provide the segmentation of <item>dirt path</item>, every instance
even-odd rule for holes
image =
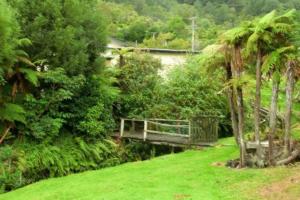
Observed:
[[[261,193],[263,199],[268,200],[300,200],[300,172],[299,170],[296,174],[281,181],[273,183],[267,186],[262,188]]]

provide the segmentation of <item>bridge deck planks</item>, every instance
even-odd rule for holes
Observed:
[[[151,133],[147,133],[147,137],[145,141],[150,143],[157,144],[164,144],[174,146],[214,146],[214,143],[204,142],[194,142],[196,143],[191,142],[189,137],[183,136],[174,135],[166,134]],[[137,133],[138,132],[133,133],[128,131],[124,131],[124,135],[121,137],[124,138],[140,140],[144,140],[143,133],[142,131]],[[120,136],[119,132],[116,132],[115,131],[114,136],[118,137]]]

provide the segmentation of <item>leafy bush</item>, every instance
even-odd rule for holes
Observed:
[[[227,99],[219,92],[224,88],[220,79],[222,77],[217,74],[213,77],[209,76],[206,71],[206,67],[199,65],[196,59],[192,59],[184,66],[179,66],[171,71],[166,81],[159,86],[161,92],[158,98],[160,101],[147,111],[147,115],[151,117],[181,119],[190,119],[197,118],[197,116],[207,113],[212,113],[221,117],[225,118],[228,114]],[[223,125],[228,125],[229,121],[222,120]]]
[[[25,184],[25,182],[22,176],[22,171],[24,168],[24,161],[21,157],[25,155],[21,152],[19,152],[14,149],[10,146],[6,145],[6,146],[0,148],[0,193],[17,188]]]
[[[119,86],[121,91],[120,96],[118,103],[118,108],[117,112],[118,116],[125,117],[146,117],[146,113],[155,103],[155,98],[158,91],[156,90],[161,78],[158,74],[159,69],[162,67],[160,61],[147,54],[139,53],[134,53],[127,56],[126,55],[125,64],[120,70],[119,77]]]
[[[119,155],[116,150],[117,150],[116,145],[109,140],[102,140],[86,141],[82,138],[65,134],[62,138],[54,143],[45,143],[47,142],[39,143],[26,140],[20,142],[16,142],[11,146],[0,147],[0,187],[2,192],[7,191],[50,177],[62,176],[83,171],[102,168],[116,165],[120,163]]]
[[[13,1],[8,3],[16,10],[16,15],[4,1],[0,1],[0,113],[1,155],[0,188],[4,191],[10,190],[44,178],[59,176],[117,164],[119,160],[115,146],[108,136],[115,124],[113,119],[112,108],[113,103],[118,94],[117,89],[111,86],[114,80],[114,74],[104,68],[104,60],[98,54],[106,48],[106,25],[101,14],[95,10],[97,1],[77,0],[72,1],[32,0]],[[22,37],[29,38],[32,42],[32,46],[19,49],[24,43],[29,44],[28,39],[21,39],[17,29],[21,29]],[[30,61],[29,56],[34,59],[34,63]],[[2,141],[6,146],[2,147]]]

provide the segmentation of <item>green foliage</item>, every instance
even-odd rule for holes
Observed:
[[[1,105],[0,110],[0,120],[3,121],[5,120],[11,122],[17,121],[25,123],[25,115],[24,117],[25,112],[23,108],[19,105],[11,103],[5,103]]]
[[[33,65],[28,58],[26,54],[21,48],[30,43],[27,39],[18,39],[19,34],[17,21],[13,17],[13,11],[4,1],[0,3],[0,42],[0,78],[1,82],[0,87],[0,121],[1,131],[7,132],[15,121],[25,123],[25,111],[21,103],[24,96],[30,86],[32,85],[36,86],[38,84],[38,80],[36,71],[30,68]],[[1,133],[1,137],[5,137],[5,134]]]
[[[262,70],[264,73],[273,72],[278,72],[282,71],[282,69],[287,62],[288,59],[296,52],[296,48],[293,46],[288,46],[290,47],[285,47],[279,48],[275,50],[266,56],[266,58],[262,66]]]
[[[98,169],[103,167],[110,166],[114,165],[118,163],[117,155],[115,151],[115,146],[111,142],[107,141],[91,141],[88,143],[79,137],[74,138],[66,135],[63,139],[59,140],[54,144],[35,144],[31,147],[29,144],[25,144],[24,148],[25,153],[26,167],[23,173],[26,179],[32,182],[36,181],[42,178],[60,176],[67,175],[71,173],[79,172],[84,171],[88,169]]]
[[[186,119],[192,119],[202,115],[202,114],[209,113],[221,116],[227,116],[228,112],[226,98],[218,93],[222,90],[221,74],[218,74],[213,78],[206,75],[206,65],[199,65],[198,60],[191,60],[184,67],[180,66],[171,71],[167,81],[160,85],[161,94],[158,94],[159,101],[149,112],[152,117],[163,118]]]
[[[157,37],[153,37],[148,39],[144,39],[143,43],[140,45],[141,47],[156,48],[179,49],[188,49],[190,48],[190,44],[189,42],[185,40],[180,38],[176,38],[174,34],[170,33],[160,33]]]
[[[73,137],[69,135],[64,135],[64,137],[53,144],[45,143],[37,143],[30,141],[25,141],[17,143],[13,146],[5,146],[0,148],[1,155],[0,160],[0,170],[2,170],[0,176],[0,184],[2,191],[11,190],[44,178],[62,176],[77,172],[81,172],[90,169],[97,169],[110,166],[113,166],[119,163],[119,159],[116,150],[116,146],[111,142],[107,140],[101,141],[91,141],[87,143],[84,139],[77,137]]]
[[[300,4],[295,0],[288,0],[284,1],[274,0],[214,0],[210,1],[204,0],[196,0],[180,1],[170,0],[152,1],[154,0],[132,1],[106,0],[105,2],[101,2],[99,6],[101,11],[111,23],[111,35],[125,40],[124,33],[127,35],[132,35],[131,41],[140,41],[150,40],[155,35],[170,33],[174,34],[177,38],[186,41],[180,44],[190,43],[191,33],[191,23],[190,18],[196,16],[196,23],[197,27],[196,31],[197,47],[201,49],[215,42],[216,36],[228,29],[233,27],[242,22],[278,9],[279,13],[287,10],[295,8],[299,10]],[[132,20],[134,25],[140,19],[144,19],[146,24],[150,20],[151,22],[144,30],[144,34],[138,34],[142,37],[135,37],[136,33],[136,29],[130,29]],[[187,46],[176,46],[177,49],[183,49]]]
[[[37,1],[24,0],[20,1],[12,1],[11,5],[15,7],[19,13],[18,17],[23,34],[35,44],[35,48],[26,49],[30,56],[36,60],[47,59],[50,69],[58,67],[63,67],[68,74],[74,74],[83,73],[89,70],[93,70],[98,58],[98,53],[104,50],[106,41],[106,26],[100,13],[96,11],[96,1],[76,0],[63,1],[65,2],[48,0],[44,1]]]
[[[150,109],[155,103],[155,96],[157,92],[156,88],[161,79],[158,74],[158,70],[162,68],[160,61],[154,58],[147,54],[136,53],[126,56],[125,65],[120,69],[119,78],[119,86],[121,90],[121,95],[120,99],[118,103],[119,110],[116,112],[120,113],[120,116],[127,117],[146,117],[145,112]]]
[[[274,0],[252,2],[257,9],[253,11],[248,2],[243,0],[225,1],[190,0],[186,1],[164,0],[159,1],[149,0],[102,1],[92,0],[66,0],[62,1],[44,0],[11,0],[0,1],[0,137],[6,137],[0,149],[0,190],[4,191],[11,190],[44,178],[68,175],[72,173],[114,165],[124,161],[148,158],[156,154],[152,147],[143,148],[136,144],[117,148],[108,135],[117,127],[114,118],[123,117],[134,117],[138,118],[149,117],[182,119],[191,119],[208,112],[224,117],[221,121],[222,128],[229,125],[226,99],[221,95],[223,87],[221,72],[217,68],[226,66],[231,57],[226,54],[228,46],[218,46],[214,53],[204,53],[197,59],[175,69],[163,79],[159,74],[162,67],[160,61],[140,52],[129,53],[129,49],[117,51],[123,61],[117,74],[114,69],[105,69],[104,59],[99,55],[105,50],[108,32],[115,37],[133,42],[143,43],[139,46],[184,49],[190,49],[190,17],[197,16],[196,36],[200,42],[200,48],[217,41],[215,36],[247,17],[251,17],[270,11],[274,8],[282,8],[279,12],[289,7],[298,5],[296,1],[290,0],[285,3]],[[289,37],[291,20],[295,14],[295,10],[282,15],[272,12],[263,18],[241,26],[225,33],[223,39],[229,44],[242,44],[249,36],[248,45],[249,52],[256,52],[258,43],[263,43],[268,51],[263,68],[270,72],[276,67],[284,66],[282,62],[290,56],[290,44],[281,45],[285,36]],[[214,76],[208,76],[207,71],[208,66],[216,68]],[[230,83],[237,85],[244,84],[245,80],[234,80]],[[274,44],[274,35],[267,33],[271,29],[279,39]],[[280,76],[278,70],[274,75]],[[166,150],[159,150],[158,154]]]
[[[15,13],[14,12],[7,4],[5,0],[0,2],[0,58],[1,68],[6,66],[2,66],[5,64],[11,64],[10,59],[13,57],[14,51],[15,46],[17,45],[18,25],[14,17]]]
[[[120,33],[122,35],[121,38],[127,41],[137,42],[141,43],[146,36],[147,34],[147,32],[151,32],[151,30],[149,30],[149,28],[152,23],[152,21],[148,18],[142,17],[138,17],[138,18],[132,21],[125,27],[124,27]]]
[[[119,161],[113,142],[109,141],[108,135],[115,125],[112,114],[112,105],[118,94],[116,88],[112,87],[114,81],[114,73],[104,69],[104,60],[98,54],[106,48],[106,26],[101,13],[96,12],[96,1],[78,0],[56,1],[41,1],[17,0],[8,3],[17,10],[16,16],[2,0],[0,4],[0,39],[1,43],[0,56],[0,123],[1,137],[8,133],[4,141],[16,154],[12,153],[6,160],[26,160],[25,164],[21,166],[17,162],[13,162],[9,165],[3,165],[0,186],[4,192],[50,176],[60,176],[91,169],[113,165]],[[24,39],[19,39],[17,19]],[[31,62],[29,57],[33,58],[36,62]]]
[[[24,162],[21,157],[25,155],[21,152],[19,152],[14,149],[10,146],[6,145],[8,146],[1,147],[0,150],[0,193],[14,189],[24,185],[24,180],[22,177],[22,173]]]
[[[194,199],[217,200],[223,199],[230,200],[246,200],[265,199],[259,191],[269,185],[283,181],[287,179],[286,177],[294,177],[299,171],[299,167],[276,167],[269,169],[255,169],[235,170],[219,165],[229,159],[234,159],[238,154],[238,150],[234,143],[233,138],[222,140],[217,147],[209,148],[202,150],[192,150],[177,154],[173,154],[156,158],[150,161],[130,163],[125,164],[118,167],[78,174],[74,176],[70,176],[58,179],[50,179],[0,196],[0,200],[23,200],[25,195],[29,199],[40,198],[41,200],[48,199],[55,199],[59,200],[70,199],[120,199],[124,200],[141,199],[149,198],[153,200],[162,200],[173,199],[177,197],[180,199]],[[299,195],[298,184],[289,184],[284,187],[292,187],[287,189],[289,192],[285,193],[283,198],[290,197],[293,199],[297,199]],[[280,191],[269,192],[271,200],[273,195],[283,195]]]

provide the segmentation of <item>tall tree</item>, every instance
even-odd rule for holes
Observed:
[[[0,3],[0,128],[1,132],[0,139],[0,144],[2,143],[16,123],[20,122],[25,123],[25,111],[22,105],[22,102],[24,97],[24,93],[28,92],[31,85],[36,86],[37,84],[37,73],[34,64],[30,62],[26,53],[22,49],[23,47],[31,44],[28,39],[18,39],[19,35],[19,28],[17,23],[13,16],[15,14],[4,1]]]
[[[295,80],[295,70],[294,68],[296,64],[293,60],[289,60],[286,65],[287,65],[286,74],[286,104],[285,119],[284,144],[284,148],[285,154],[290,154],[291,152],[290,140],[291,134],[291,121],[292,111],[293,99],[293,95]]]
[[[247,55],[251,56],[252,52],[256,54],[256,88],[254,110],[254,118],[255,136],[255,140],[258,145],[257,153],[261,158],[260,151],[260,122],[261,94],[261,88],[262,80],[261,82],[262,74],[261,67],[263,63],[263,57],[272,51],[276,46],[281,45],[278,43],[282,42],[281,38],[288,34],[291,29],[291,23],[292,19],[290,18],[293,16],[288,14],[283,16],[277,17],[276,15],[276,11],[272,11],[263,17],[258,20],[254,20],[253,23],[254,27],[252,28],[253,32],[248,39],[246,49]]]
[[[226,90],[229,107],[231,116],[231,121],[233,133],[237,145],[239,145],[240,139],[239,140],[238,125],[238,118],[237,111],[236,98],[234,92],[234,88],[232,84],[230,83],[233,78],[233,74],[231,66],[231,50],[229,46],[225,44],[221,44],[217,45],[211,45],[203,49],[202,53],[203,59],[202,64],[208,68],[209,72],[214,71],[212,72],[216,71],[220,66],[225,72],[225,78],[224,83]]]
[[[246,40],[250,35],[249,28],[249,23],[245,23],[239,27],[232,29],[228,31],[223,35],[223,39],[226,44],[230,45],[232,53],[231,58],[231,67],[233,75],[233,79],[236,79],[234,87],[236,96],[237,107],[238,117],[238,127],[240,150],[240,167],[245,167],[245,155],[246,153],[244,137],[244,105],[242,83],[243,85],[244,62],[243,64],[242,50],[243,46]]]
[[[267,56],[265,61],[262,67],[264,72],[267,72],[271,74],[272,80],[272,92],[270,110],[270,119],[268,139],[269,139],[269,165],[273,165],[275,164],[273,148],[274,144],[274,137],[276,133],[277,129],[277,110],[278,98],[279,88],[281,76],[282,71],[284,71],[284,68],[288,62],[288,56],[290,52],[294,51],[295,48],[292,46],[288,46],[290,47],[285,47],[279,48],[275,50],[268,55]],[[291,115],[291,111],[289,110],[290,108],[288,107],[287,115]],[[289,120],[287,121],[287,125],[290,126],[290,116],[288,116]],[[291,99],[287,99],[289,105],[290,104],[289,106],[291,106]],[[288,91],[288,96],[292,94]],[[287,80],[288,82],[294,80]],[[288,77],[291,78],[293,77]],[[292,83],[287,83],[290,84]],[[290,129],[289,127],[287,128]]]
[[[30,56],[35,60],[47,59],[41,67],[49,70],[53,70],[59,68],[63,68],[69,78],[75,82],[81,75],[83,84],[78,88],[72,92],[72,96],[60,103],[58,111],[64,119],[64,127],[71,133],[75,133],[85,135],[87,134],[78,122],[83,119],[89,121],[88,117],[92,111],[100,113],[104,110],[109,112],[107,118],[96,121],[93,125],[95,129],[100,130],[99,135],[108,133],[107,127],[112,128],[112,105],[115,94],[112,94],[110,84],[111,75],[107,74],[104,65],[104,59],[99,55],[106,49],[106,41],[107,25],[102,15],[97,9],[97,0],[73,0],[57,1],[47,0],[43,1],[33,0],[24,0],[20,1],[11,1],[11,3],[19,12],[19,19],[22,33],[32,41],[34,47],[26,49]],[[49,87],[49,85],[44,86]]]

